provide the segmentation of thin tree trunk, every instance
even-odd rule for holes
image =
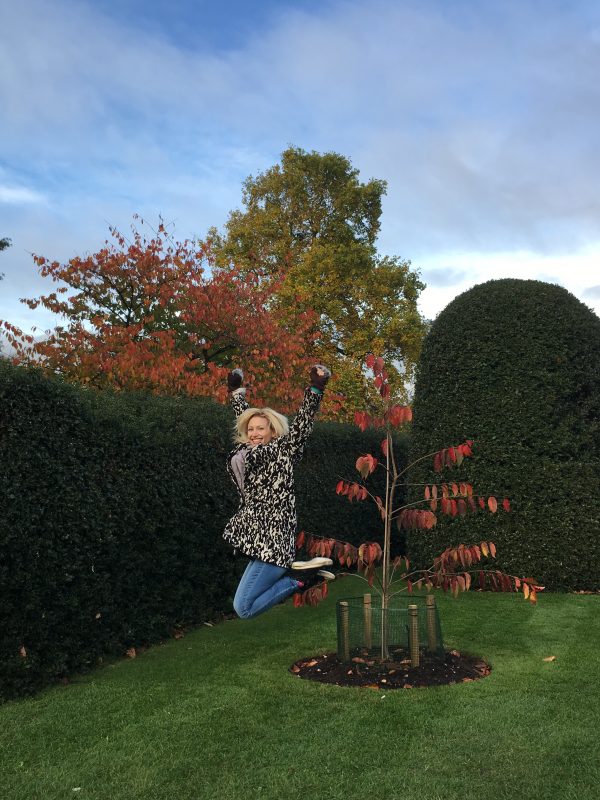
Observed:
[[[384,534],[383,563],[382,588],[381,621],[381,656],[382,662],[389,659],[388,640],[389,627],[388,620],[389,592],[390,579],[389,562],[389,556],[391,532],[391,515],[393,496],[393,483],[390,488],[389,456],[388,459],[388,469],[386,475],[386,496]],[[388,454],[391,453],[392,442],[390,433],[388,428],[387,435],[387,442]]]

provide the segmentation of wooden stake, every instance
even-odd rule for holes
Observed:
[[[437,649],[436,624],[435,597],[432,595],[427,595],[426,598],[427,624],[428,648],[430,652],[435,652]]]
[[[349,642],[349,607],[347,601],[340,601],[341,621],[341,637],[339,657],[340,657],[342,661],[350,661]]]
[[[372,617],[371,594],[367,593],[363,597],[364,628],[364,645],[366,649],[371,649],[372,645]]]
[[[418,608],[416,604],[412,604],[408,606],[409,622],[409,641],[411,664],[412,667],[419,667],[419,637],[418,614]]]

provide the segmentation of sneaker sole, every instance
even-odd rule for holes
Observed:
[[[301,561],[293,562],[290,568],[296,571],[301,570],[312,570],[327,566],[333,565],[332,559],[324,557],[318,557],[308,561]]]
[[[318,570],[317,575],[321,577],[325,580],[327,581],[331,581],[335,579],[335,574],[329,571],[325,570]]]

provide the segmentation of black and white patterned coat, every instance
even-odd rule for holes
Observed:
[[[227,469],[240,495],[240,507],[225,528],[224,537],[233,547],[249,557],[287,568],[294,561],[297,520],[294,487],[294,466],[302,457],[305,444],[313,428],[315,416],[322,397],[308,388],[305,392],[302,404],[290,427],[287,435],[275,438],[265,445],[261,444],[249,449],[246,457],[243,491],[240,489],[231,465],[231,458],[246,445],[240,444],[228,456]],[[242,392],[229,395],[236,417],[249,407]]]

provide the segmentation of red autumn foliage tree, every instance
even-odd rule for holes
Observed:
[[[364,542],[358,547],[340,540],[300,533],[296,544],[299,549],[304,547],[310,556],[333,557],[342,567],[357,568],[358,575],[380,594],[383,616],[390,603],[391,598],[403,591],[411,592],[424,586],[428,591],[437,587],[456,595],[475,586],[496,591],[522,591],[525,598],[535,603],[537,591],[543,588],[536,585],[535,579],[508,575],[498,570],[480,568],[480,563],[484,558],[495,557],[496,549],[493,542],[484,541],[470,545],[461,544],[444,550],[428,569],[411,570],[409,559],[405,557],[390,558],[392,528],[428,531],[438,523],[438,515],[461,516],[482,511],[496,514],[499,507],[496,497],[477,494],[468,482],[441,481],[419,486],[423,496],[415,502],[396,504],[400,486],[417,486],[407,481],[407,474],[415,464],[425,459],[432,459],[435,472],[442,473],[445,468],[458,468],[473,452],[473,440],[424,455],[404,469],[399,469],[395,459],[392,434],[394,429],[410,422],[412,418],[411,408],[394,404],[390,397],[390,389],[383,359],[369,355],[365,365],[373,374],[373,381],[378,393],[377,409],[355,413],[355,422],[363,431],[370,426],[385,431],[385,437],[381,443],[382,461],[369,453],[359,457],[355,463],[362,480],[338,480],[336,494],[346,496],[350,502],[370,499],[376,505],[384,526],[383,547],[374,542]],[[314,605],[326,596],[327,584],[323,583],[295,596],[295,605]],[[386,485],[384,498],[375,495],[366,487],[366,479],[378,468],[385,470]],[[500,504],[504,512],[510,512],[510,501],[505,497]],[[387,643],[383,635],[381,658],[386,658]]]
[[[255,397],[266,404],[277,404],[284,412],[293,409],[300,400],[303,375],[310,361],[308,350],[315,327],[311,311],[286,316],[272,306],[273,288],[261,281],[259,272],[242,274],[234,267],[216,268],[209,243],[186,241],[174,242],[162,223],[149,240],[134,228],[132,242],[111,227],[112,239],[101,250],[84,258],[76,257],[64,264],[33,256],[42,275],[60,284],[56,291],[36,299],[22,299],[31,309],[41,306],[65,318],[67,325],[56,327],[44,341],[37,341],[6,321],[0,323],[16,352],[13,363],[37,365],[70,381],[92,387],[150,391],[159,394],[207,395],[225,400],[225,377],[232,365],[243,365]]]

